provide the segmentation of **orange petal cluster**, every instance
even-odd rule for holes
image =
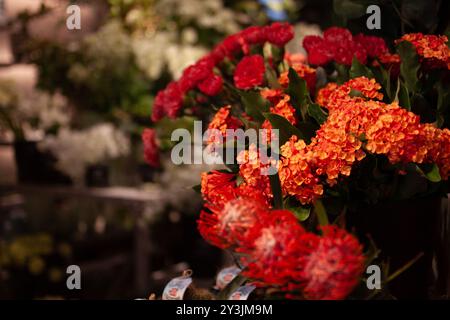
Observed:
[[[421,33],[412,33],[403,35],[400,39],[396,40],[396,44],[402,41],[407,41],[412,43],[415,47],[418,54],[427,67],[432,68],[445,68],[450,70],[450,50],[447,45],[448,40],[447,36],[443,35],[425,35]]]
[[[450,131],[446,129],[439,129],[430,124],[420,124],[420,117],[402,108],[396,103],[388,104],[378,101],[365,99],[381,99],[382,95],[378,92],[380,85],[373,80],[362,77],[353,79],[331,91],[334,86],[330,85],[319,93],[319,99],[329,110],[329,116],[308,145],[294,136],[281,148],[282,159],[280,163],[279,174],[284,193],[296,196],[303,204],[312,202],[323,193],[323,179],[329,186],[336,184],[340,176],[349,176],[353,165],[365,157],[365,152],[386,155],[391,163],[436,163],[440,170],[441,178],[447,179],[450,172]],[[351,95],[352,90],[356,90],[361,94],[356,96]]]

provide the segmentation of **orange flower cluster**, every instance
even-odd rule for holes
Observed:
[[[320,103],[329,109],[329,115],[326,121],[317,132],[309,145],[293,136],[281,149],[282,158],[279,170],[280,179],[284,193],[289,195],[293,195],[304,204],[312,202],[323,193],[322,177],[326,177],[326,182],[330,185],[335,185],[340,175],[349,176],[354,163],[361,160],[365,157],[364,149],[369,152],[386,155],[391,163],[436,163],[440,170],[441,178],[447,179],[450,172],[450,131],[446,129],[439,129],[430,124],[421,124],[419,116],[400,107],[396,103],[388,104],[364,98],[381,99],[382,95],[378,91],[381,86],[374,81],[361,77],[351,80],[332,91],[333,85],[329,85],[320,92],[318,96]],[[353,90],[357,90],[363,97],[349,95]],[[367,141],[364,145],[361,139],[364,136]]]
[[[243,180],[243,184],[240,185],[245,185],[260,191],[267,199],[271,199],[273,197],[267,172],[268,168],[272,165],[276,165],[275,163],[268,161],[271,159],[264,158],[257,149],[257,147],[253,144],[249,146],[249,150],[244,150],[237,156],[237,160],[240,166],[239,169],[239,173]]]
[[[323,186],[319,182],[319,178],[314,172],[313,168],[308,163],[306,155],[308,151],[303,140],[298,140],[297,136],[293,136],[288,142],[281,147],[281,152],[282,158],[279,167],[279,175],[282,188],[284,194],[293,195],[303,204],[310,203],[323,194]]]
[[[421,33],[412,33],[403,35],[400,39],[396,40],[396,44],[402,41],[407,41],[412,43],[415,47],[418,54],[421,58],[427,67],[432,68],[445,68],[450,70],[450,50],[447,45],[448,40],[447,36],[443,35],[438,36],[436,35],[424,35]]]
[[[220,144],[226,141],[222,141],[227,138],[227,129],[237,129],[243,126],[242,122],[237,118],[231,115],[231,106],[226,106],[219,109],[211,121],[208,126],[208,130],[211,130],[209,137],[208,135],[207,145],[216,144]]]

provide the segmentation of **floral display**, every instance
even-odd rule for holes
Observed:
[[[199,216],[198,227],[201,234],[209,243],[233,253],[242,269],[241,274],[261,288],[271,288],[292,299],[343,299],[348,297],[359,284],[366,264],[370,259],[365,245],[344,224],[330,223],[332,217],[338,221],[344,213],[328,206],[330,199],[345,199],[353,192],[365,163],[376,159],[386,162],[392,176],[418,175],[425,181],[442,184],[449,178],[450,158],[450,132],[447,126],[447,114],[438,106],[434,120],[440,117],[440,123],[425,120],[415,106],[418,100],[417,82],[423,81],[425,69],[418,74],[420,64],[442,70],[435,85],[441,88],[448,63],[448,49],[445,36],[431,36],[419,34],[407,34],[397,41],[397,52],[390,52],[384,38],[362,34],[354,35],[347,29],[332,26],[322,34],[305,36],[302,44],[307,53],[306,59],[284,50],[284,46],[295,36],[293,27],[283,22],[261,27],[250,27],[226,38],[209,53],[184,70],[180,79],[171,83],[157,95],[153,108],[152,121],[158,121],[165,117],[176,118],[184,114],[195,114],[197,109],[212,110],[208,129],[216,129],[215,134],[208,137],[207,144],[228,139],[229,129],[267,128],[268,134],[257,145],[251,144],[237,155],[234,163],[225,170],[206,172],[201,177],[201,191],[205,204]],[[279,159],[265,159],[259,148],[276,139],[280,144]],[[317,79],[320,66],[326,67],[326,81]],[[265,174],[269,166],[276,166],[276,175]],[[411,68],[404,68],[403,64],[413,65],[416,73],[411,74]],[[411,42],[413,47],[402,47],[403,40]],[[395,94],[391,89],[394,81],[398,88]],[[333,73],[332,61],[338,72]],[[144,131],[143,138],[147,139],[148,131]]]

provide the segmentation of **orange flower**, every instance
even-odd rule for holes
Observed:
[[[299,63],[297,63],[291,66],[297,72],[298,76],[306,81],[308,89],[311,91],[309,92],[314,92],[316,83],[316,69],[312,68],[307,65]],[[287,71],[280,74],[278,81],[283,87],[287,87],[289,83],[288,71]]]
[[[231,106],[226,106],[219,109],[211,121],[208,126],[208,130],[212,130],[211,131],[208,137],[207,144],[210,145],[219,144],[223,142],[227,137],[227,129],[237,129],[243,126],[242,122],[237,118],[231,115]]]
[[[294,136],[281,147],[281,160],[279,172],[282,189],[285,194],[296,196],[303,204],[312,202],[323,193],[322,177],[326,179],[327,184],[331,186],[337,183],[340,176],[349,176],[353,165],[365,157],[365,151],[377,154],[383,154],[387,156],[391,163],[436,163],[440,170],[441,178],[447,179],[450,172],[450,131],[446,129],[441,130],[430,124],[420,124],[420,117],[402,108],[395,103],[389,104],[364,98],[381,99],[382,95],[378,91],[381,87],[374,80],[362,77],[351,80],[341,86],[329,85],[318,93],[318,100],[329,109],[329,116],[308,145]],[[358,90],[363,97],[350,95],[351,90]],[[364,136],[366,141],[364,145],[361,139]]]
[[[269,178],[267,174],[269,172],[263,170],[267,170],[273,162],[269,162],[269,159],[264,159],[257,149],[257,147],[253,144],[249,146],[249,150],[245,150],[238,154],[237,160],[240,166],[239,173],[243,180],[243,182],[240,187],[248,186],[261,191],[264,196],[268,199],[270,199],[273,197],[270,185]]]
[[[445,35],[424,35],[421,33],[412,33],[403,35],[400,39],[396,40],[396,44],[397,43],[404,41],[410,42],[416,47],[417,53],[421,58],[421,60],[425,63],[426,67],[433,68],[446,68],[450,70],[450,50],[447,45],[448,39]]]

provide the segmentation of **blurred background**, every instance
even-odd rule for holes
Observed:
[[[207,287],[212,286],[216,272],[233,261],[201,239],[196,230],[196,218],[201,207],[201,199],[192,188],[200,182],[200,173],[212,168],[198,165],[174,167],[166,153],[160,169],[153,169],[144,163],[140,134],[150,123],[151,105],[156,92],[181,74],[183,68],[193,63],[226,36],[251,25],[261,25],[273,21],[287,21],[295,24],[296,36],[289,45],[291,52],[302,52],[301,41],[305,35],[317,34],[330,25],[346,25],[356,32],[365,29],[366,1],[222,0],[0,0],[0,299],[61,298],[93,299],[146,297],[153,292],[160,293],[167,282],[183,270],[191,268],[198,283]],[[395,1],[396,5],[383,8],[382,25],[387,27],[374,32],[391,39],[408,30],[437,32],[445,26],[439,21],[449,21],[440,1]],[[163,150],[169,150],[171,130],[181,127],[191,129],[193,119],[184,117],[174,121],[161,121],[157,127]],[[73,264],[79,265],[82,271],[82,290],[68,290],[66,268]],[[81,30],[67,30],[67,6],[77,4],[81,10]]]

